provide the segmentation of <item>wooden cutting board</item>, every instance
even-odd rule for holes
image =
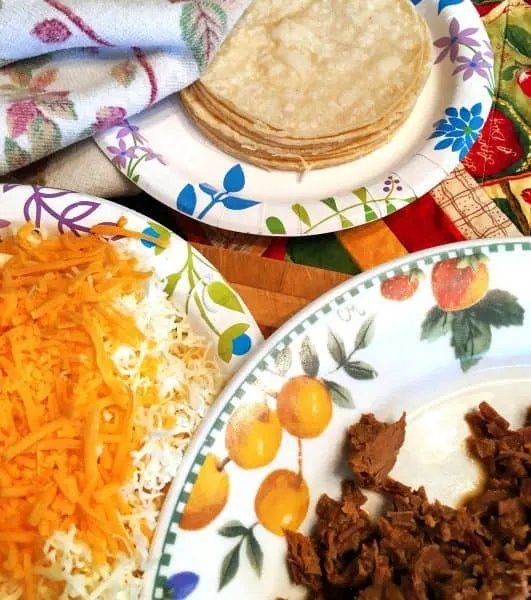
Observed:
[[[296,313],[312,301],[349,278],[349,275],[267,258],[218,246],[205,245],[194,241],[194,231],[198,231],[204,240],[204,233],[197,229],[197,222],[176,213],[170,208],[153,200],[147,193],[142,193],[137,196],[111,199],[116,202],[146,215],[190,241],[223,275],[240,295],[253,314],[266,338]],[[181,230],[188,234],[183,236]]]
[[[349,278],[349,275],[335,272],[257,256],[217,247],[194,243],[193,245],[215,266],[240,295],[254,316],[266,338],[292,316],[312,301]]]

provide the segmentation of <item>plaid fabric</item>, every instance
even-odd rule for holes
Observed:
[[[513,48],[515,27],[529,32],[531,5],[524,0],[507,0],[495,2],[476,0],[475,4],[489,33],[496,58],[497,85],[493,108],[479,140],[460,166],[428,194],[401,210],[380,221],[339,233],[300,239],[273,239],[264,245],[265,238],[242,236],[230,239],[230,247],[267,256],[354,274],[417,250],[466,239],[511,237],[529,234],[531,221],[530,124],[531,102],[518,81],[522,69],[531,75],[531,68],[520,66],[526,64],[526,57]],[[227,246],[227,241],[210,229],[178,217],[181,232],[194,230],[195,241]]]
[[[461,164],[448,178],[431,191],[431,195],[436,204],[443,210],[466,239],[519,236],[520,232],[510,219],[502,212],[483,189],[466,171]]]
[[[196,222],[162,209],[159,219],[192,241],[353,274],[373,267],[413,251],[465,239],[527,235],[531,235],[531,103],[529,87],[531,73],[527,45],[531,20],[531,3],[525,0],[473,0],[489,34],[494,51],[497,82],[492,111],[479,139],[461,165],[430,193],[401,210],[379,221],[352,230],[308,238],[275,239],[222,231]],[[84,146],[67,149],[10,176],[19,180],[115,197],[129,194],[131,185],[107,161],[95,147],[86,142]],[[157,204],[138,197],[121,199],[123,203],[148,213]]]

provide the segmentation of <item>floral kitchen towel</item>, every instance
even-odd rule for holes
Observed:
[[[0,141],[0,175],[12,171],[119,122],[187,86],[200,76],[231,29],[251,0],[0,0]]]

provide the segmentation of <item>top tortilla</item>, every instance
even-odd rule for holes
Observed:
[[[203,83],[210,93],[229,103],[237,112],[260,124],[277,129],[287,136],[306,138],[330,136],[369,125],[389,113],[410,89],[424,67],[423,34],[421,24],[410,0],[289,0],[255,0],[224,44],[202,78]]]

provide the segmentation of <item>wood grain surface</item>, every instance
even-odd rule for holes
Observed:
[[[256,256],[212,246],[193,244],[197,249],[215,266],[241,296],[255,318],[266,338],[296,313],[312,301],[349,278],[349,275]]]

